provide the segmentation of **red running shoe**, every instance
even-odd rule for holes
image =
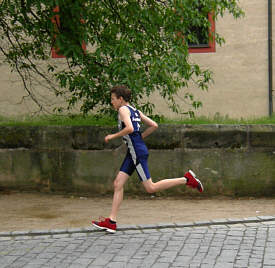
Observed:
[[[195,173],[191,170],[189,170],[184,176],[187,180],[187,181],[186,185],[192,188],[198,188],[196,189],[200,192],[203,192],[203,186],[199,179],[197,179]]]
[[[92,221],[92,225],[99,229],[104,230],[108,231],[106,232],[115,233],[116,231],[116,227],[117,229],[116,223],[112,223],[110,222],[110,218],[106,218],[100,217],[99,221]]]

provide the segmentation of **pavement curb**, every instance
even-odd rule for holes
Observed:
[[[206,221],[185,222],[179,223],[163,223],[153,224],[131,225],[121,225],[116,231],[140,230],[153,229],[176,228],[193,227],[198,227],[216,225],[231,225],[235,224],[258,223],[271,221],[275,221],[275,216],[258,216],[256,217],[251,217],[239,219],[237,218],[221,219],[217,219]],[[61,229],[41,230],[16,231],[6,232],[0,232],[0,238],[3,237],[32,236],[55,235],[69,234],[78,233],[87,233],[102,232],[101,230],[95,229],[91,226],[90,227],[78,228]]]

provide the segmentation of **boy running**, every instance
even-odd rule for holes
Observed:
[[[203,192],[203,188],[202,184],[191,170],[185,173],[184,177],[169,179],[165,179],[154,183],[151,178],[149,171],[147,162],[148,156],[148,150],[143,140],[146,137],[158,128],[158,124],[129,104],[131,97],[131,91],[126,86],[122,85],[120,86],[116,86],[111,89],[111,102],[115,110],[118,110],[118,121],[119,131],[116,133],[107,135],[105,138],[106,143],[113,139],[122,137],[128,148],[127,153],[119,171],[114,181],[114,192],[111,212],[108,218],[103,219],[100,221],[92,221],[93,225],[98,228],[113,233],[116,231],[116,223],[118,211],[123,199],[123,187],[135,169],[145,189],[149,193],[153,193],[179,185],[186,185],[196,189],[200,192]],[[147,127],[143,133],[140,132],[140,123],[143,122]]]

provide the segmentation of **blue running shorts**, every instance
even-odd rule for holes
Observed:
[[[148,158],[148,154],[137,157],[136,162],[136,164],[135,164],[129,151],[128,151],[122,164],[120,168],[120,171],[122,171],[130,176],[131,176],[135,169],[141,181],[145,181],[151,178],[149,171],[147,162]]]

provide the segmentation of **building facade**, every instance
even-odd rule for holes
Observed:
[[[196,99],[202,102],[203,106],[194,112],[198,116],[202,116],[212,117],[216,115],[225,116],[232,118],[247,118],[267,116],[275,109],[275,91],[271,97],[270,93],[274,87],[271,83],[270,77],[274,77],[274,67],[271,74],[270,66],[274,57],[270,54],[270,50],[268,46],[271,36],[268,15],[269,0],[264,1],[254,0],[243,0],[239,2],[245,13],[245,17],[235,21],[231,15],[226,15],[215,22],[215,29],[225,38],[226,42],[222,47],[216,45],[215,49],[209,52],[191,53],[191,59],[202,66],[211,69],[214,74],[214,83],[210,85],[209,90],[204,92],[194,87],[189,87],[189,91],[193,93]],[[12,116],[32,113],[37,110],[37,107],[30,98],[24,98],[27,94],[25,91],[21,80],[15,72],[11,72],[9,66],[3,62],[3,57],[0,53],[0,116]],[[180,116],[171,112],[168,108],[166,104],[157,94],[151,98],[156,105],[156,112],[170,118],[177,118]],[[50,105],[50,109],[59,104],[62,103],[62,99],[57,99],[42,88],[37,98],[47,100]],[[186,104],[179,99],[179,103],[187,110],[190,109]],[[275,13],[275,9],[273,4],[272,10],[269,10],[271,15]],[[63,59],[51,59],[57,62]],[[272,46],[274,52],[275,46],[273,41]],[[184,95],[184,91],[178,95]],[[273,27],[273,37],[275,27]],[[38,82],[37,89],[40,86]]]
[[[198,99],[202,101],[203,107],[196,111],[196,115],[203,116],[212,117],[216,115],[227,116],[231,118],[248,118],[268,116],[269,114],[270,98],[269,93],[271,86],[274,91],[274,86],[269,84],[269,61],[274,60],[274,52],[272,57],[268,54],[268,1],[248,0],[241,0],[241,6],[245,12],[245,17],[237,20],[228,15],[218,19],[215,23],[216,30],[225,38],[226,42],[222,47],[216,45],[216,51],[211,53],[197,53],[191,54],[192,59],[203,66],[212,70],[214,74],[214,84],[210,85],[209,89],[206,93],[196,88],[189,89],[194,95]],[[174,115],[166,109],[165,103],[155,95],[158,105],[158,112],[164,112],[165,115],[172,118]],[[273,91],[272,101],[273,111],[275,111],[275,92]],[[274,4],[271,11],[274,19],[275,10]],[[274,79],[274,68],[271,74]],[[272,45],[274,51],[275,47],[274,41]],[[274,27],[273,28],[273,36],[275,36]]]

